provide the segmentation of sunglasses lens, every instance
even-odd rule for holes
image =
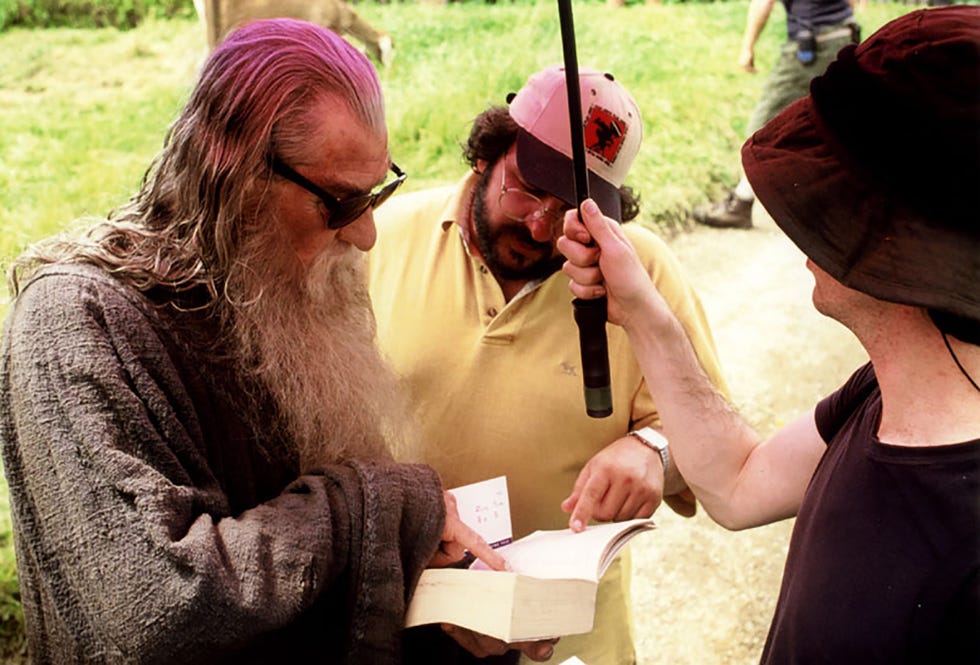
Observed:
[[[401,181],[393,181],[393,182],[385,186],[382,190],[378,192],[372,204],[372,207],[376,208],[383,204],[395,191],[401,183]]]
[[[354,222],[368,210],[376,208],[386,201],[399,187],[405,178],[403,173],[398,179],[389,183],[376,193],[356,198],[338,201],[336,207],[331,211],[326,227],[335,230],[342,228]]]
[[[327,224],[328,228],[336,230],[344,227],[354,222],[366,212],[371,206],[371,197],[363,197],[339,202],[338,206],[330,212]]]

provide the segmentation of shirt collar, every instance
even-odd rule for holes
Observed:
[[[474,194],[481,175],[474,171],[468,171],[458,182],[455,190],[441,216],[441,227],[443,231],[448,231],[454,224],[457,228],[462,242],[468,254],[472,257],[470,250],[470,234],[468,221],[471,213],[471,199]]]

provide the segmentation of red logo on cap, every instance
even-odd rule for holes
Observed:
[[[610,166],[614,163],[623,144],[628,127],[626,122],[607,110],[597,106],[592,106],[585,121],[584,134],[584,140],[587,150]]]

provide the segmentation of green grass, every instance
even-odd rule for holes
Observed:
[[[5,478],[0,478],[0,663],[18,662],[24,654],[23,618],[20,603],[16,565],[13,543],[7,489]]]
[[[578,4],[575,14],[579,62],[613,72],[633,93],[645,115],[646,140],[629,181],[645,195],[644,220],[651,223],[667,221],[695,201],[717,192],[719,182],[731,182],[736,172],[735,150],[741,142],[741,131],[762,79],[740,75],[733,66],[745,8],[733,3],[697,5],[635,6],[612,12],[601,3]],[[400,15],[398,23],[384,23],[392,32],[399,50],[393,69],[382,74],[387,94],[393,149],[412,175],[412,185],[422,187],[454,177],[461,171],[458,142],[466,136],[471,119],[491,104],[503,104],[507,93],[518,89],[531,72],[561,61],[561,41],[553,3],[547,2],[516,7],[453,5],[443,8],[420,7]],[[763,52],[774,51],[778,29],[766,35]],[[728,53],[732,56],[722,63],[718,55]]]
[[[0,34],[0,237],[0,267],[32,241],[62,229],[78,217],[104,214],[134,191],[189,89],[204,52],[204,36],[194,20],[150,21],[130,31],[81,29],[13,30]],[[687,209],[716,196],[737,179],[737,155],[748,116],[785,33],[782,7],[777,7],[757,49],[758,76],[744,74],[735,66],[747,1],[654,5],[632,4],[626,9],[608,10],[603,0],[579,0],[574,7],[579,62],[613,72],[635,96],[644,114],[645,141],[628,180],[642,195],[641,222],[669,234],[683,227]],[[561,44],[554,2],[519,1],[492,5],[474,2],[439,5],[358,3],[360,13],[393,36],[397,53],[393,67],[381,73],[388,113],[392,157],[410,174],[407,190],[455,181],[464,171],[459,145],[468,133],[470,121],[490,104],[501,104],[534,70],[561,61]],[[6,487],[0,478],[0,660],[11,661],[21,652],[21,627]],[[866,35],[890,19],[913,8],[903,4],[871,3],[857,12]],[[0,301],[0,319],[8,306]]]

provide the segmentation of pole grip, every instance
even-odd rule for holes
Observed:
[[[573,299],[574,316],[579,332],[580,348],[586,410],[588,415],[595,418],[609,417],[613,412],[606,330],[606,297],[591,300]]]

